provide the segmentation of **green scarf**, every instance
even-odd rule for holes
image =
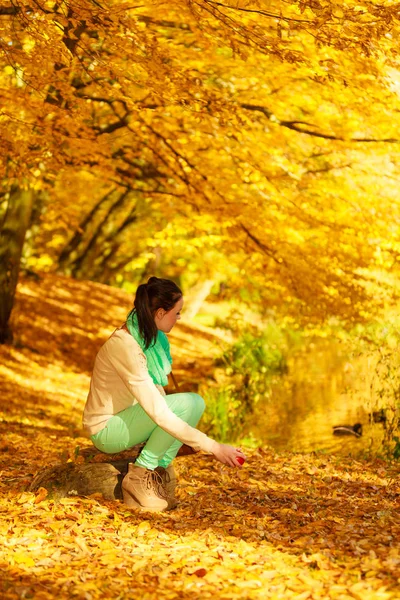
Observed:
[[[144,341],[139,331],[136,312],[132,311],[128,316],[126,323],[128,330],[142,349],[147,359],[147,365],[149,373],[153,381],[157,385],[165,386],[168,385],[168,375],[171,371],[172,359],[170,352],[170,345],[166,335],[163,331],[158,331],[157,340],[149,348],[145,349]]]

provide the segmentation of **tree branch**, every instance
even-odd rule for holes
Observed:
[[[273,260],[280,266],[285,263],[284,259],[278,259],[276,256],[276,252],[267,246],[262,242],[243,225],[243,223],[239,223],[240,226],[245,233],[262,252],[268,256]]]
[[[286,17],[281,14],[277,13],[272,13],[264,10],[250,9],[237,6],[229,6],[217,1],[209,0],[201,0],[206,4],[212,5],[228,9],[228,10],[241,11],[241,12],[254,13],[271,18],[288,22],[294,22],[299,23],[312,24],[312,21],[301,19]]]
[[[21,9],[17,6],[9,6],[7,7],[3,6],[1,7],[0,8],[0,16],[13,16],[19,13]]]
[[[285,127],[294,131],[315,137],[337,141],[357,143],[376,143],[380,142],[387,143],[399,143],[400,139],[394,138],[383,138],[379,139],[375,138],[358,138],[358,137],[346,139],[346,138],[326,133],[310,130],[312,129],[305,129],[303,126],[311,128],[315,125],[306,122],[294,120],[293,121],[285,120],[281,120],[273,114],[270,110],[263,106],[243,103],[238,106],[246,110],[259,112],[266,116],[268,120],[280,126]]]
[[[168,20],[162,19],[164,20],[159,20],[152,17],[144,15],[141,15],[136,17],[139,22],[143,22],[147,24],[150,24],[166,28],[175,28],[183,30],[190,32],[192,31],[190,27],[185,23],[180,23]]]

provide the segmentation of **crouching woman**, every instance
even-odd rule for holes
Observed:
[[[136,292],[134,307],[128,316],[126,323],[114,332],[101,348],[96,357],[87,400],[84,411],[83,422],[96,448],[105,453],[117,453],[131,448],[139,443],[146,442],[135,463],[131,463],[122,484],[124,502],[129,506],[151,511],[162,511],[176,507],[175,491],[176,479],[172,462],[183,442],[196,450],[202,450],[210,453],[223,464],[238,467],[245,457],[241,450],[215,441],[196,428],[205,408],[204,400],[196,393],[178,393],[165,395],[164,386],[168,385],[168,375],[171,371],[172,360],[167,335],[180,318],[183,301],[182,292],[176,284],[169,280],[151,277],[147,283],[139,286]]]

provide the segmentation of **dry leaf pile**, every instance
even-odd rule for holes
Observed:
[[[174,511],[157,514],[138,513],[117,502],[105,501],[99,496],[53,500],[44,488],[34,494],[26,491],[34,474],[45,465],[74,459],[75,446],[87,447],[91,444],[80,431],[80,417],[89,379],[84,352],[100,341],[84,320],[68,313],[68,303],[57,298],[56,282],[65,293],[65,280],[46,278],[39,289],[27,284],[20,292],[19,307],[30,301],[33,294],[43,294],[43,301],[37,305],[38,320],[48,319],[49,327],[56,317],[64,331],[71,321],[71,348],[65,338],[63,350],[59,348],[57,333],[46,332],[42,338],[24,320],[17,320],[19,347],[0,348],[0,375],[5,383],[1,416],[0,468],[1,472],[0,527],[0,597],[6,599],[31,598],[77,598],[86,600],[136,598],[152,600],[211,598],[232,599],[379,599],[386,600],[400,598],[400,467],[380,461],[364,462],[335,457],[274,453],[267,449],[251,450],[243,470],[229,470],[205,455],[177,458],[179,507]],[[108,294],[109,306],[121,302],[121,292],[93,285],[92,296]],[[93,343],[71,349],[74,336],[84,336],[86,326]],[[54,315],[46,311],[50,287],[53,295]],[[86,296],[85,312],[96,313]]]

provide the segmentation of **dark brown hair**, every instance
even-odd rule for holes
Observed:
[[[130,313],[135,312],[137,316],[139,332],[144,341],[146,350],[150,346],[155,343],[158,332],[154,317],[158,309],[162,308],[167,312],[172,309],[182,296],[182,292],[178,286],[171,280],[151,277],[146,284],[142,284],[137,288],[134,303],[134,307]]]

